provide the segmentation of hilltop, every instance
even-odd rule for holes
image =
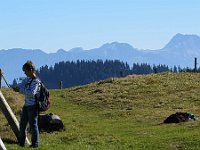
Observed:
[[[133,110],[138,109],[159,109],[166,110],[170,111],[170,108],[172,111],[179,110],[189,110],[194,108],[198,109],[198,105],[195,106],[196,101],[200,98],[200,90],[199,86],[200,74],[196,73],[159,73],[161,74],[139,75],[131,75],[124,78],[112,78],[105,80],[97,82],[84,86],[76,87],[65,90],[62,90],[61,95],[60,95],[74,103],[79,104],[85,105],[98,108],[107,109]]]
[[[167,73],[144,75],[132,75],[122,78],[112,78],[92,83],[87,85],[59,90],[51,90],[52,105],[49,111],[45,113],[53,112],[59,115],[63,120],[66,130],[61,132],[47,133],[42,133],[41,136],[42,145],[41,149],[100,149],[146,149],[150,150],[161,149],[197,149],[200,147],[199,138],[200,138],[199,134],[200,124],[199,120],[185,123],[164,125],[166,124],[161,124],[165,118],[171,114],[179,111],[186,112],[191,112],[197,116],[200,116],[200,88],[199,83],[200,77],[199,73]],[[17,149],[18,147],[8,126],[1,113],[0,117],[2,121],[0,124],[1,127],[0,134],[8,149]],[[16,109],[16,114],[19,115],[18,107],[22,104],[21,95],[16,95],[7,89],[3,89],[2,91],[7,98],[10,104],[14,102],[18,106],[12,105],[13,109]]]

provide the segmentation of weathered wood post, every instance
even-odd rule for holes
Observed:
[[[123,77],[123,71],[120,71],[120,77]]]
[[[0,89],[2,86],[2,82],[1,84],[2,78],[2,73],[3,75],[1,68],[0,69]]]
[[[4,97],[1,91],[0,92],[0,108],[2,111],[8,122],[16,136],[18,141],[20,140],[19,133],[19,123],[16,117],[12,111],[10,107]],[[30,144],[30,143],[28,139],[29,138],[26,138],[26,142],[29,146]]]
[[[0,139],[0,150],[6,150],[6,148],[1,138]]]
[[[194,65],[194,72],[198,71],[197,70],[197,58],[195,56]]]
[[[59,85],[60,89],[62,89],[62,82],[61,80]]]
[[[1,139],[0,137],[0,150],[6,150],[6,148],[2,140]]]

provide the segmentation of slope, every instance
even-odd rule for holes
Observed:
[[[146,149],[150,150],[161,149],[167,150],[172,149],[198,149],[200,146],[200,133],[199,135],[200,124],[199,120],[191,122],[176,124],[168,124],[170,125],[160,124],[167,116],[178,111],[191,112],[198,116],[200,115],[200,111],[199,107],[200,103],[200,90],[199,85],[200,73],[163,73],[161,74],[154,74],[142,76],[138,76],[134,75],[123,78],[114,78],[105,80],[82,86],[59,90],[51,90],[52,104],[50,110],[45,113],[53,112],[61,116],[65,125],[65,131],[60,132],[46,133],[41,134],[41,149],[113,149]],[[0,133],[2,139],[5,143],[8,149],[17,149],[19,148],[8,126],[0,114],[1,120],[0,124],[1,128]],[[11,106],[15,109],[22,104],[21,95],[15,95],[6,89],[1,90],[10,102],[11,103],[20,103],[16,106]],[[18,110],[15,114],[19,115]]]

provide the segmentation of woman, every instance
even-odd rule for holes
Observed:
[[[27,77],[25,83],[20,86],[19,91],[25,95],[25,99],[24,106],[23,105],[20,121],[20,146],[24,146],[25,145],[26,133],[26,129],[27,123],[29,123],[31,130],[32,137],[31,139],[32,143],[31,147],[36,148],[39,146],[39,138],[38,119],[38,113],[36,97],[37,96],[39,95],[40,87],[40,82],[35,73],[35,65],[31,62],[33,61],[27,61],[23,66],[23,68],[22,68]]]

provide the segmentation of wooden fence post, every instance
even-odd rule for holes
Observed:
[[[197,58],[195,56],[194,67],[194,72],[198,71],[197,70]]]
[[[6,150],[6,148],[1,138],[0,139],[0,150]]]
[[[2,86],[2,81],[1,83],[2,79],[2,73],[3,75],[1,68],[0,69],[0,89]]]
[[[4,97],[1,91],[0,92],[0,108],[2,111],[8,122],[16,136],[18,141],[20,140],[19,133],[19,123],[16,117],[12,111],[10,107]],[[26,142],[29,146],[30,144],[30,143],[28,139],[29,138],[26,138]]]
[[[60,89],[62,89],[62,81],[60,81]]]

